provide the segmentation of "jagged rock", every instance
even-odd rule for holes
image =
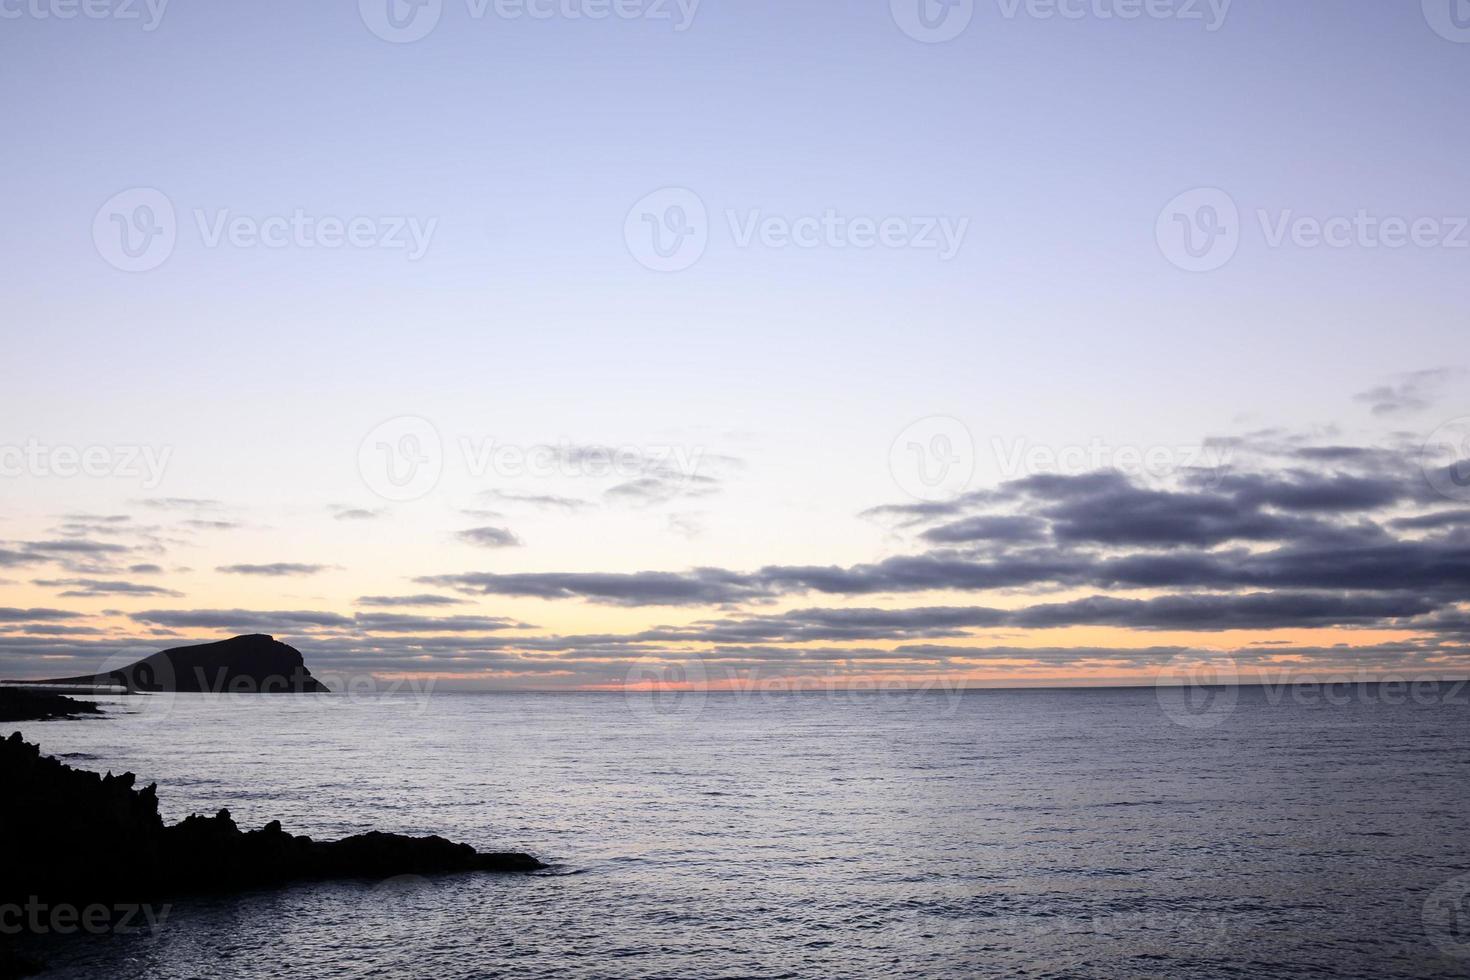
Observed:
[[[226,809],[212,817],[194,816],[167,827],[159,816],[155,785],[135,790],[133,773],[114,776],[74,769],[44,755],[18,733],[0,742],[0,841],[6,842],[7,858],[0,866],[0,904],[37,897],[44,901],[80,904],[133,901],[194,892],[216,892],[280,884],[296,880],[478,871],[523,872],[545,867],[533,857],[520,853],[486,853],[437,837],[419,838],[372,832],[326,843],[285,833],[275,820],[259,831],[241,832]]]
[[[121,668],[90,675],[51,680],[24,682],[37,684],[123,687],[130,692],[295,693],[328,693],[329,689],[310,674],[299,651],[264,634],[250,634],[216,642],[168,649]]]

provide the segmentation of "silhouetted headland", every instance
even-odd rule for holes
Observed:
[[[240,693],[329,693],[329,688],[312,676],[298,650],[265,634],[250,634],[216,642],[174,648],[162,651],[126,666],[96,674],[40,681],[14,682],[46,686],[68,686],[124,689],[129,692]]]
[[[115,776],[75,769],[43,754],[17,732],[0,743],[0,840],[6,842],[6,869],[0,877],[0,904],[38,898],[44,901],[78,903],[136,901],[189,893],[232,891],[311,879],[368,878],[460,872],[528,872],[545,866],[532,856],[517,852],[483,853],[468,845],[443,839],[372,832],[335,841],[319,841],[285,832],[275,820],[260,830],[241,832],[226,809],[211,817],[194,815],[167,827],[159,815],[155,784],[137,790],[133,773]]]

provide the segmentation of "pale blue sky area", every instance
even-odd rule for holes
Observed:
[[[8,0],[0,23],[3,189],[7,383],[0,404],[16,439],[156,442],[176,447],[167,489],[179,495],[272,497],[281,469],[259,475],[251,461],[287,465],[302,492],[339,500],[363,492],[353,466],[358,439],[382,419],[412,413],[479,438],[645,442],[674,432],[756,460],[745,493],[848,515],[895,494],[884,460],[895,432],[929,414],[962,418],[978,439],[1184,441],[1241,425],[1359,423],[1367,414],[1349,396],[1398,372],[1465,362],[1470,248],[1270,248],[1254,212],[1449,218],[1470,212],[1465,169],[1470,140],[1459,98],[1470,79],[1470,46],[1437,35],[1417,2],[1237,0],[1214,32],[1200,20],[1099,18],[1115,5],[1096,0],[1080,19],[1042,19],[989,0],[956,39],[929,45],[904,34],[885,3],[702,2],[685,31],[668,20],[474,17],[465,0],[445,0],[437,27],[406,45],[375,37],[355,3],[169,4],[152,32],[138,21],[37,18],[50,0]],[[438,223],[421,260],[400,250],[206,247],[194,210],[262,218],[302,209],[316,216],[403,216]],[[963,247],[947,262],[928,250],[738,247],[724,212],[796,218],[832,210],[846,216],[968,219]],[[1182,272],[1162,256],[1154,226],[1166,201],[1198,186],[1226,189],[1244,216],[1238,255],[1213,273]],[[633,202],[668,185],[693,189],[710,209],[709,249],[691,269],[653,273],[634,260],[622,231]],[[92,241],[93,217],[114,193],[157,187],[178,209],[178,244],[159,268],[129,274],[107,264]],[[21,486],[22,509],[42,506],[35,487]]]

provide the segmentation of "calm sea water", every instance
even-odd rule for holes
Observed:
[[[116,700],[113,718],[24,725],[25,736],[80,767],[130,771],[157,783],[166,820],[228,807],[248,829],[280,818],[288,831],[329,838],[376,829],[447,836],[487,849],[524,849],[555,865],[550,873],[521,877],[478,875],[312,885],[176,904],[160,931],[47,941],[56,977],[712,977],[1313,977],[1470,976],[1470,714],[1465,691],[1445,686],[1413,698],[1381,697],[1373,687],[1325,700],[1248,687],[1195,715],[1163,709],[1154,690],[683,696],[434,694],[354,698],[181,696],[171,701]]]

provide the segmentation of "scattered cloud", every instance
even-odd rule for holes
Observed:
[[[219,531],[234,530],[244,527],[242,523],[229,520],[186,519],[180,524],[195,530],[210,530]]]
[[[1449,383],[1462,377],[1465,371],[1455,368],[1440,368],[1413,372],[1400,376],[1387,384],[1376,386],[1355,395],[1353,400],[1369,405],[1371,413],[1376,416],[1393,416],[1423,411],[1435,403],[1442,389]]]
[[[355,508],[336,505],[330,505],[328,509],[336,520],[345,521],[365,521],[379,519],[385,512],[380,509],[373,509]]]
[[[457,532],[456,537],[460,540],[479,547],[490,548],[519,547],[522,543],[518,537],[508,530],[491,526],[483,526]]]
[[[357,597],[356,605],[385,608],[408,607],[423,607],[457,605],[464,604],[467,600],[459,598],[430,594],[399,596],[372,595]]]
[[[176,511],[189,511],[221,509],[224,505],[220,500],[201,498],[175,497],[163,497],[161,498],[149,498],[138,501],[144,506],[154,509]]]
[[[34,584],[44,587],[66,589],[59,594],[64,597],[135,596],[182,597],[183,593],[158,586],[122,581],[114,581],[80,578],[34,580]]]
[[[81,618],[82,614],[76,612],[49,608],[28,608],[0,607],[0,623],[6,623],[67,620]]]
[[[317,574],[328,569],[328,565],[285,562],[263,564],[236,564],[217,567],[215,571],[226,574],[273,577],[308,576]]]
[[[554,509],[572,512],[583,510],[592,506],[591,502],[579,498],[546,494],[536,494],[493,489],[480,492],[477,496],[481,499],[491,503],[500,503],[512,505],[522,505],[544,509]]]

